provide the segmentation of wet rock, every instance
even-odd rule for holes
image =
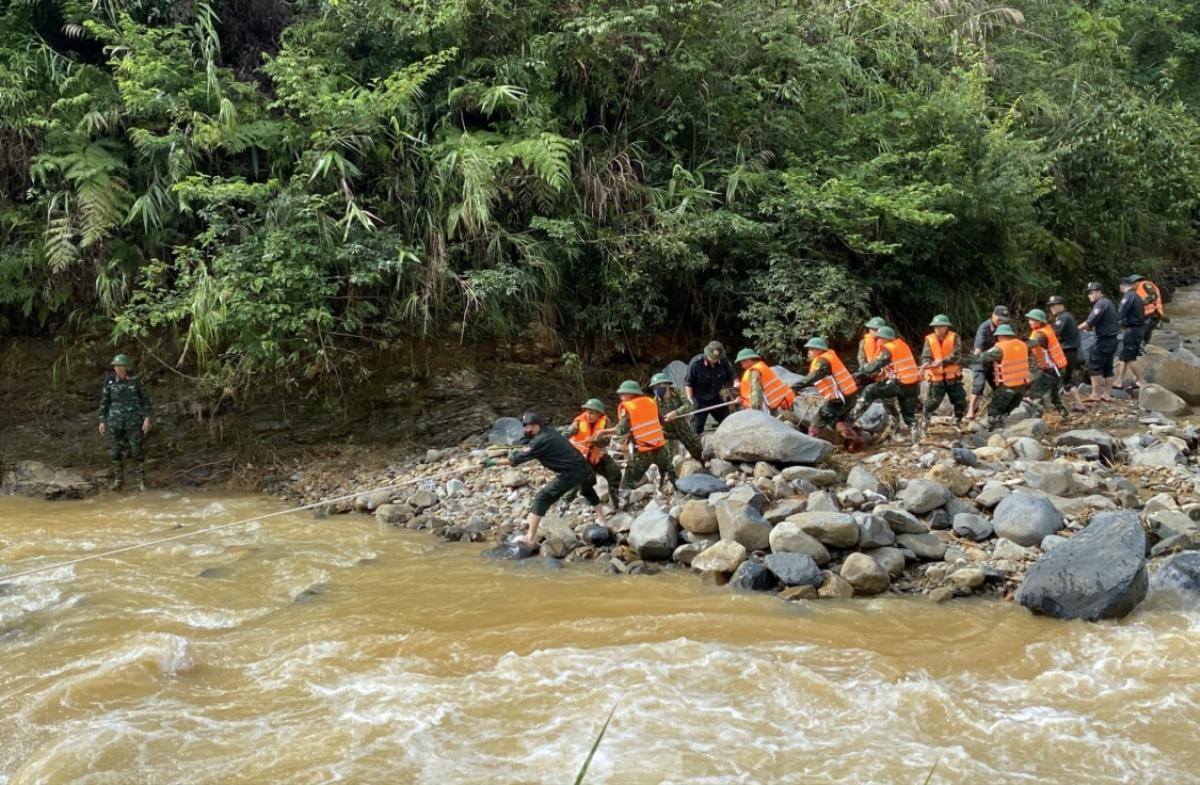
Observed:
[[[52,467],[36,461],[22,460],[9,467],[0,464],[0,494],[38,497],[50,500],[73,499],[83,498],[97,491],[98,487],[78,473],[69,469]]]
[[[806,510],[807,504],[806,499],[794,498],[791,498],[782,500],[769,508],[764,514],[765,520],[773,525],[791,516]]]
[[[1012,447],[1013,452],[1019,460],[1034,462],[1044,461],[1047,456],[1047,452],[1043,445],[1035,439],[1028,437],[1021,437],[1015,441]]]
[[[505,560],[516,560],[527,559],[538,552],[538,548],[519,541],[511,541],[499,545],[493,548],[484,551],[480,554],[486,558]]]
[[[1172,417],[1176,417],[1186,414],[1188,410],[1188,403],[1182,398],[1165,388],[1157,384],[1147,384],[1138,391],[1138,403],[1141,408],[1148,411],[1160,413]]]
[[[819,586],[822,581],[821,569],[809,555],[797,552],[789,553],[771,553],[766,556],[764,562],[766,568],[774,574],[780,583],[786,586],[804,585]]]
[[[389,525],[399,525],[408,521],[412,516],[410,509],[405,505],[387,503],[377,507],[375,511],[375,518],[381,523]]]
[[[862,491],[875,493],[886,497],[890,496],[891,489],[860,465],[856,464],[849,472],[846,482],[848,486]]]
[[[811,557],[819,565],[825,565],[832,559],[827,548],[815,538],[803,531],[798,523],[790,521],[784,521],[774,527],[771,531],[769,537],[769,545],[772,551],[779,553],[804,553]]]
[[[748,591],[768,591],[774,589],[778,584],[777,577],[760,562],[754,561],[745,561],[738,567],[729,580],[729,586],[734,589]]]
[[[367,494],[360,495],[356,500],[357,504],[361,507],[369,511],[375,511],[380,507],[392,502],[394,491],[387,488],[387,490],[380,490]]]
[[[955,588],[948,586],[941,586],[931,590],[927,596],[928,600],[936,604],[941,604],[947,602],[955,597]]]
[[[680,512],[679,523],[684,529],[695,534],[710,534],[718,531],[718,519],[715,507],[704,500],[694,499],[685,502]]]
[[[667,511],[654,504],[650,504],[634,519],[628,537],[629,545],[635,549],[642,560],[654,560],[669,559],[678,543],[678,527]]]
[[[487,439],[489,444],[501,446],[513,446],[519,443],[523,437],[523,426],[520,420],[512,417],[501,417],[494,422],[488,432]]]
[[[848,581],[839,575],[829,571],[822,571],[822,582],[817,590],[819,599],[851,599],[854,594],[854,588]]]
[[[1000,502],[995,509],[992,522],[996,535],[1025,546],[1037,546],[1046,535],[1055,533],[1062,528],[1062,517],[1058,510],[1046,499],[1038,498],[1022,492],[1014,492]]]
[[[956,467],[943,464],[938,464],[931,468],[927,474],[927,478],[946,487],[953,496],[965,496],[973,488],[973,480],[966,475],[962,470]]]
[[[203,569],[197,576],[201,578],[220,579],[231,577],[233,573],[231,568],[227,566],[217,566]],[[0,596],[3,596],[3,591],[0,591]]]
[[[729,490],[728,485],[722,480],[710,474],[696,473],[682,477],[675,483],[675,487],[683,493],[700,498],[706,498],[712,494],[725,492]]]
[[[543,556],[552,559],[560,559],[565,558],[578,543],[577,539],[570,544],[558,537],[548,537],[541,545],[540,551]]]
[[[1033,612],[1065,619],[1082,619],[1092,621],[1125,616],[1146,596],[1149,581],[1145,561],[1146,541],[1138,516],[1135,512],[1107,512],[1094,515],[1086,528],[1063,545],[1045,554],[1032,565],[1016,594],[1017,601]]]
[[[868,555],[861,553],[852,553],[845,559],[840,570],[840,577],[852,586],[855,594],[874,595],[886,591],[890,585],[890,577],[887,571]]]
[[[1200,552],[1188,552],[1175,555],[1166,561],[1155,576],[1154,583],[1156,589],[1177,591],[1194,599],[1200,599]]]
[[[958,536],[978,542],[988,539],[993,533],[993,527],[991,521],[983,515],[964,513],[955,516],[953,522],[953,531]]]
[[[327,584],[323,583],[316,583],[305,589],[293,598],[292,604],[300,604],[310,602],[322,595],[329,593],[329,588]]]
[[[1028,487],[1053,495],[1065,497],[1073,494],[1076,488],[1073,469],[1067,465],[1051,462],[1041,462],[1029,465],[1024,474],[1024,481]]]
[[[845,549],[857,546],[859,535],[859,527],[854,517],[850,514],[830,512],[804,512],[791,517],[784,523],[794,523],[805,533],[813,537],[826,546]]]
[[[707,548],[694,558],[691,563],[692,567],[703,572],[714,572],[732,573],[747,559],[747,551],[745,547],[733,540],[719,540]]]
[[[895,542],[895,534],[887,523],[882,517],[871,514],[855,516],[859,526],[858,548],[865,550],[890,546]]]
[[[785,588],[780,593],[780,598],[789,601],[814,600],[818,599],[818,592],[816,588],[810,585],[800,585]]]
[[[928,532],[929,528],[912,514],[904,510],[889,506],[877,506],[874,510],[874,514],[883,518],[895,534],[919,534]]]
[[[583,531],[582,536],[583,542],[593,546],[601,546],[609,544],[614,539],[611,530],[606,526],[596,523],[588,525]]]
[[[907,564],[907,559],[903,550],[893,547],[883,547],[865,551],[863,552],[877,562],[889,575],[893,580],[898,579],[903,573]]]
[[[765,461],[811,465],[822,462],[832,450],[832,444],[826,441],[807,436],[761,411],[744,410],[730,414],[709,438],[709,444],[717,457],[729,461]]]
[[[896,544],[911,551],[920,559],[924,561],[940,561],[945,555],[948,544],[935,534],[907,534],[897,535]]]
[[[907,511],[919,515],[924,514],[944,505],[951,497],[950,490],[940,483],[931,480],[918,478],[910,481],[906,487],[898,494],[898,500]]]
[[[772,528],[759,511],[750,505],[730,500],[722,500],[717,506],[718,529],[721,539],[737,541],[750,551],[767,549]]]

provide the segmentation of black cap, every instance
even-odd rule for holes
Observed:
[[[1049,298],[1046,304],[1048,305],[1065,305],[1065,301],[1063,297],[1056,295]]]
[[[1086,290],[1087,292],[1096,291],[1102,291],[1103,289],[1102,285],[1098,282],[1094,281],[1088,283]]]
[[[1131,275],[1126,277],[1122,278],[1120,282],[1123,285],[1134,285],[1137,281],[1136,277]]]
[[[1009,311],[1007,307],[1003,305],[997,305],[993,310],[992,314],[1004,320],[1009,319]]]
[[[524,413],[522,420],[522,424],[525,426],[534,425],[544,426],[545,422],[541,415],[531,411]]]

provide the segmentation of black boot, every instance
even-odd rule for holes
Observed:
[[[113,475],[113,479],[110,485],[110,490],[120,490],[124,484],[124,465],[123,460],[112,460]]]
[[[145,481],[145,471],[144,462],[138,461],[136,464],[136,473],[138,485],[138,490],[143,493],[146,492],[147,488]]]

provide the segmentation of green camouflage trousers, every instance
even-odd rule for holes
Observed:
[[[626,465],[620,487],[624,489],[631,489],[637,487],[641,482],[650,466],[654,464],[658,467],[663,478],[675,479],[676,475],[667,446],[663,446],[656,449],[644,452],[636,452]]]
[[[692,458],[698,461],[702,461],[702,442],[698,435],[693,431],[686,417],[681,416],[670,422],[663,423],[663,430],[666,437],[670,440],[669,449],[669,455],[673,455],[677,449],[677,443],[682,443],[684,447]]]
[[[1028,395],[1035,403],[1040,404],[1045,397],[1049,396],[1051,402],[1060,414],[1067,414],[1067,409],[1061,398],[1062,381],[1060,375],[1052,372],[1040,372],[1034,380],[1029,389]]]
[[[893,398],[898,402],[901,417],[905,423],[911,427],[916,424],[916,414],[919,404],[920,384],[903,385],[894,380],[889,379],[884,381],[872,383],[862,392],[862,409],[864,410],[876,401],[886,401]]]
[[[840,400],[838,399],[824,400],[816,414],[816,425],[829,428],[835,427],[838,422],[848,421],[857,401],[857,392]]]
[[[112,421],[107,423],[107,434],[110,458],[114,462],[119,462],[123,459],[126,446],[135,462],[140,463],[144,462],[143,443],[143,434],[140,421]]]
[[[948,397],[953,407],[955,420],[961,420],[965,414],[967,407],[967,400],[965,390],[962,381],[958,380],[929,383],[924,408],[924,412],[927,419],[932,417],[941,404],[944,398]]]
[[[1028,388],[1027,385],[1015,388],[998,387],[993,390],[987,411],[988,419],[988,428],[993,431],[1000,430],[1003,426],[1004,420],[1021,402]]]

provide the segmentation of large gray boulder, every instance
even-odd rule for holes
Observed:
[[[919,478],[911,480],[905,488],[898,494],[898,499],[905,509],[914,514],[919,515],[927,513],[946,504],[952,495],[949,489],[940,483],[929,479]]]
[[[667,510],[663,509],[652,502],[633,520],[628,536],[629,545],[636,549],[640,558],[649,560],[656,559],[662,560],[669,559],[678,543],[678,526]]]
[[[1062,527],[1062,516],[1050,501],[1021,492],[1014,492],[999,502],[994,511],[992,522],[996,535],[1024,546],[1038,546],[1046,535],[1057,533]]]
[[[723,500],[717,504],[718,529],[721,539],[739,542],[749,551],[768,549],[772,528],[759,511],[750,505],[732,500]]]
[[[97,491],[97,486],[73,470],[53,467],[34,461],[22,460],[0,474],[0,494],[39,497],[50,500],[83,498]]]
[[[681,492],[694,497],[705,498],[714,493],[725,492],[729,490],[728,485],[722,480],[710,474],[700,472],[692,474],[681,478],[675,482],[675,487]]]
[[[860,533],[859,526],[853,515],[834,512],[803,512],[790,517],[786,522],[795,524],[805,533],[810,535],[826,546],[843,549],[853,548],[858,544]]]
[[[1177,554],[1166,561],[1154,577],[1155,588],[1161,590],[1173,590],[1195,599],[1200,599],[1200,552],[1191,551]]]
[[[1141,388],[1138,394],[1138,402],[1140,407],[1148,411],[1155,412],[1174,417],[1186,414],[1189,408],[1186,400],[1158,384],[1148,384]]]
[[[487,437],[490,445],[513,446],[520,442],[523,437],[523,426],[520,419],[510,417],[501,417],[494,422],[489,431]]]
[[[1149,584],[1146,566],[1146,539],[1137,513],[1132,511],[1096,513],[1082,532],[1042,556],[1032,565],[1016,595],[1017,601],[1035,613],[1066,619],[1098,620],[1124,617],[1145,597]]]
[[[752,410],[742,410],[734,413],[725,419],[709,438],[708,443],[717,457],[727,461],[766,461],[781,463],[813,465],[822,462],[832,450],[832,443],[808,436],[763,412]]]
[[[769,537],[769,545],[772,551],[778,553],[803,553],[809,555],[819,565],[824,565],[829,563],[831,556],[827,548],[814,537],[804,532],[798,523],[791,521],[784,521],[774,527],[771,531]]]
[[[789,553],[771,553],[764,558],[765,567],[776,576],[781,584],[786,586],[807,585],[818,587],[822,581],[821,569],[809,555],[797,552]]]
[[[1174,393],[1191,405],[1200,405],[1200,368],[1177,355],[1172,356],[1154,365],[1148,375],[1148,380]]]

